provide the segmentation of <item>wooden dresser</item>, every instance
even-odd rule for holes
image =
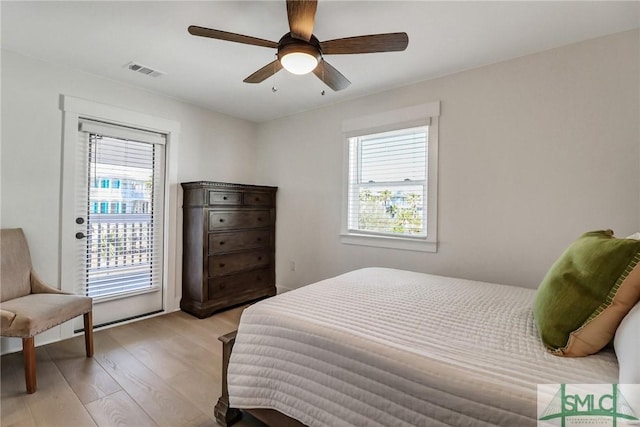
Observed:
[[[209,316],[216,311],[259,298],[275,295],[275,199],[277,187],[258,186],[203,181],[182,183],[183,193],[183,252],[181,309],[201,318]]]

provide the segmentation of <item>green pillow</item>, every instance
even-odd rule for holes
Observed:
[[[568,248],[549,270],[537,291],[534,304],[534,315],[539,333],[544,344],[553,354],[564,356],[584,356],[596,353],[613,339],[617,327],[627,313],[640,299],[640,241],[631,239],[619,239],[614,237],[611,230],[586,232]]]

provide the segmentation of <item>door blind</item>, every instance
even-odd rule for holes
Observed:
[[[85,186],[78,191],[77,204],[78,214],[77,221],[85,221],[86,226],[84,236],[79,236],[79,269],[81,293],[99,300],[109,299],[162,289],[163,255],[164,135],[140,130],[84,120],[80,122],[79,138],[86,150],[80,150],[84,155],[84,178]]]

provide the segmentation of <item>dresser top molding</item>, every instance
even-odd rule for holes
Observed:
[[[193,182],[185,182],[181,183],[181,186],[186,189],[203,188],[213,188],[236,189],[240,190],[245,189],[251,189],[267,191],[272,190],[277,190],[278,187],[258,185],[254,185],[242,184],[219,182],[205,181],[197,181]]]

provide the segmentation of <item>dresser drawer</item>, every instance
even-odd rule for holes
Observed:
[[[210,277],[227,274],[244,270],[251,269],[269,265],[271,262],[270,252],[266,250],[260,250],[256,251],[250,251],[239,253],[210,256],[208,258],[208,269]]]
[[[240,205],[242,202],[242,192],[224,191],[209,191],[208,204],[213,205]]]
[[[226,228],[248,228],[265,227],[273,224],[271,210],[219,211],[210,210],[209,213],[209,222],[208,227],[210,231],[220,230]]]
[[[222,295],[242,293],[244,291],[253,291],[274,285],[273,284],[269,267],[257,270],[208,279],[208,292],[209,298],[214,298]]]
[[[273,198],[271,194],[262,192],[244,192],[244,205],[249,206],[273,206]]]
[[[220,253],[267,247],[271,245],[271,231],[267,230],[261,230],[257,231],[237,231],[233,233],[209,233],[208,238],[208,254],[212,255]]]

